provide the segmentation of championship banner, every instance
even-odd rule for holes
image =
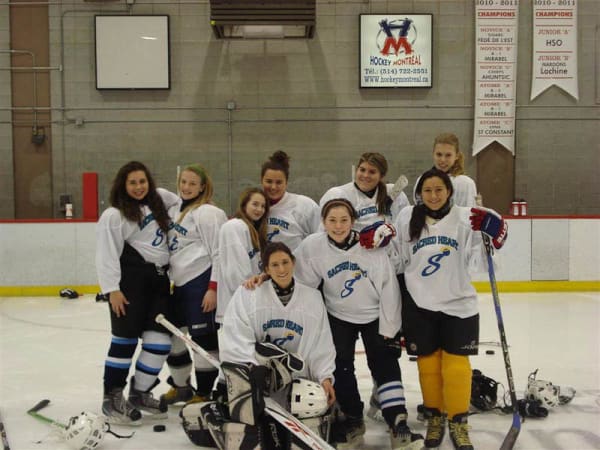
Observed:
[[[535,98],[554,84],[578,100],[577,42],[577,0],[533,0],[533,56],[531,93],[530,100]]]
[[[360,55],[359,88],[423,87],[432,87],[432,14],[361,14],[360,19]]]
[[[518,15],[518,0],[475,0],[476,34],[476,65],[473,155],[477,154],[488,145],[496,141],[505,147],[514,155],[515,115],[516,89]]]

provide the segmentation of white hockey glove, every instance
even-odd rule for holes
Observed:
[[[287,351],[272,343],[255,343],[255,356],[259,364],[270,368],[270,378],[266,384],[270,392],[277,392],[292,382],[292,372],[301,372],[304,368],[304,360],[298,355]]]

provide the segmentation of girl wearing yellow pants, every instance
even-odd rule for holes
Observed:
[[[448,174],[434,168],[424,173],[416,186],[417,205],[401,210],[396,222],[397,236],[394,241],[398,251],[396,262],[397,273],[403,273],[405,285],[402,294],[402,320],[407,352],[418,357],[419,378],[428,418],[425,448],[436,448],[442,443],[447,421],[451,439],[456,449],[463,450],[474,449],[469,437],[467,421],[471,386],[471,368],[468,356],[478,353],[479,319],[476,293],[471,283],[469,270],[487,270],[486,255],[480,231],[490,236],[496,250],[503,246],[507,233],[506,223],[494,211],[480,207],[474,208],[454,206],[452,200],[453,186]]]

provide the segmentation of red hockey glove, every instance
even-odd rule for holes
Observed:
[[[364,247],[368,249],[379,247],[384,247],[389,244],[392,238],[396,235],[396,231],[392,225],[380,221],[363,228],[360,233],[360,244]]]
[[[490,237],[495,248],[499,249],[503,246],[507,236],[508,224],[494,211],[490,209],[482,207],[475,208],[471,208],[472,215],[470,216],[471,228],[476,231],[480,231]]]

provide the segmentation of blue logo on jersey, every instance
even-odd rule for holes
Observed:
[[[357,271],[356,273],[355,271],[353,278],[349,279],[344,282],[344,288],[341,292],[341,296],[342,298],[346,298],[347,296],[351,295],[354,290],[353,285],[356,281],[360,280],[362,276],[362,272],[361,271]]]
[[[272,241],[273,237],[279,234],[280,233],[280,229],[279,228],[275,228],[272,232],[267,233],[267,241],[270,242]]]
[[[170,252],[174,252],[177,250],[178,246],[179,243],[176,235],[172,237],[169,244],[168,243],[168,248]]]
[[[183,236],[187,235],[188,230],[180,224],[172,221],[169,225],[169,230],[175,230],[175,233],[171,233],[167,236],[170,236],[168,247],[170,252],[175,252],[178,248],[178,234]]]
[[[291,341],[294,339],[294,333],[290,332],[286,332],[285,336],[281,338],[273,339],[272,343],[278,346],[283,347],[286,342]]]
[[[142,220],[139,224],[140,231],[141,230],[143,230],[148,224],[154,220],[154,217],[152,213],[150,213],[142,219]]]
[[[157,228],[154,239],[152,242],[152,246],[157,247],[161,245],[165,239],[165,235],[162,229],[158,228]]]
[[[421,273],[422,276],[429,276],[433,274],[439,270],[441,266],[440,261],[443,258],[450,255],[450,249],[446,247],[447,248],[442,248],[441,253],[436,254],[432,256],[428,259],[429,265],[425,267]]]
[[[249,258],[251,259],[255,256],[256,256],[260,249],[254,248],[248,253]]]

